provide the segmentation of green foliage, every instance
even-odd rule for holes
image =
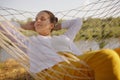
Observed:
[[[99,47],[100,49],[104,48],[104,47],[107,43],[103,40],[99,42]]]
[[[30,30],[22,30],[24,29],[20,30],[20,32],[24,34],[24,35],[30,37],[28,36],[38,35],[38,33],[34,31]]]
[[[86,40],[90,39],[88,40],[93,40],[93,39],[97,41],[101,41],[101,40],[113,37],[116,38],[120,37],[120,17],[115,18],[111,17],[103,19],[97,18],[88,18],[88,19],[83,21],[82,29],[80,29],[80,30],[76,36],[75,41],[82,40],[80,39]]]
[[[67,29],[62,29],[58,31],[52,31],[52,35],[59,35],[63,34],[66,30]]]
[[[110,17],[102,19],[100,18],[93,18],[89,17],[88,19],[84,20],[83,19],[83,23],[82,27],[76,36],[74,40],[75,41],[82,40],[80,39],[85,40],[95,40],[99,42],[104,39],[113,38],[111,37],[116,38],[120,37],[120,17],[115,17],[117,18],[113,17]],[[34,32],[32,31],[28,31],[28,30],[26,31],[22,31],[22,33],[28,36],[34,35],[38,35]],[[58,35],[62,34],[67,30],[63,29],[58,31],[54,31],[53,30],[52,35]],[[25,21],[21,21],[17,20],[17,22],[19,22],[21,24],[25,24],[27,22],[32,21],[32,18],[29,18]],[[59,20],[59,22],[61,22],[64,20]],[[12,19],[13,21],[15,20],[13,19]]]
[[[33,21],[33,19],[32,18],[28,18],[25,20],[16,20],[13,18],[12,17],[10,21],[17,22],[20,24],[25,24],[25,23]]]

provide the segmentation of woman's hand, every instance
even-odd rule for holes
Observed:
[[[35,21],[31,21],[33,22],[29,22],[23,25],[21,25],[21,29],[22,28],[26,30],[31,30],[35,31],[35,29],[34,25]]]
[[[55,30],[56,30],[56,31],[61,29],[61,23],[56,24],[58,25],[54,25],[56,26],[52,29]]]

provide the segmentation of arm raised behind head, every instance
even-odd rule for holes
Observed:
[[[21,29],[22,28],[26,30],[31,30],[35,31],[35,29],[34,25],[35,21],[31,21],[33,22],[29,22],[25,24],[21,25]]]
[[[21,33],[20,35],[19,29],[18,31],[16,27],[20,27],[20,24],[16,22],[8,22],[2,21],[4,22],[0,22],[0,32],[1,36],[0,34],[1,37],[5,37],[7,38],[14,43],[20,48],[19,44],[24,44],[25,40],[26,40],[25,35],[24,37]],[[3,38],[1,38],[1,39],[2,39]],[[9,43],[9,42],[8,41],[8,43]],[[10,42],[10,44],[11,44],[11,43]],[[22,48],[21,47],[21,49],[22,49]]]

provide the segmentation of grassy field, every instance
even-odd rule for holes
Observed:
[[[18,62],[13,59],[9,59],[4,62],[0,62],[0,80],[34,80],[28,73]]]

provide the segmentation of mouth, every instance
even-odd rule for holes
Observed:
[[[36,23],[36,26],[42,26],[42,24],[38,23]]]

